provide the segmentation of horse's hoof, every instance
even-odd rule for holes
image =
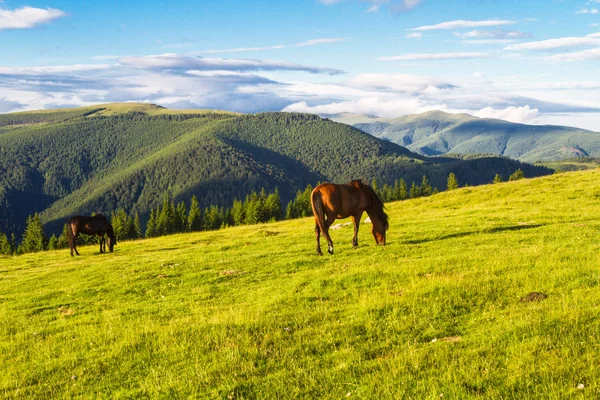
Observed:
[[[334,254],[334,252],[333,248],[329,248],[328,251],[329,254],[332,255]]]

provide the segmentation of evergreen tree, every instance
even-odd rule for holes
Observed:
[[[245,222],[245,212],[244,205],[241,201],[237,200],[234,200],[233,206],[231,210],[231,218],[233,222],[233,225],[238,226],[243,225]]]
[[[264,209],[262,206],[260,199],[256,193],[252,192],[246,199],[244,206],[245,212],[245,218],[244,223],[248,225],[255,224],[262,222],[262,218],[264,214]]]
[[[381,190],[381,196],[380,196],[384,202],[386,202],[396,200],[394,195],[394,191],[392,187],[388,184],[384,184]]]
[[[0,232],[0,255],[11,255],[12,253],[12,247],[10,242],[8,238],[4,233]]]
[[[458,188],[459,186],[459,184],[454,173],[452,172],[450,172],[447,182],[447,190],[454,190]]]
[[[295,200],[296,213],[297,213],[296,217],[306,217],[312,215],[312,210],[310,198],[313,189],[312,185],[308,184],[305,190],[302,192],[299,191]]]
[[[189,231],[200,231],[202,228],[201,211],[197,197],[194,194],[191,199],[190,208],[187,222],[187,226]]]
[[[264,209],[265,207],[266,221],[274,220],[276,221],[281,219],[282,213],[280,197],[278,188],[276,188],[274,193],[270,194],[266,199]]]
[[[67,233],[67,224],[65,224],[62,231],[57,240],[56,248],[59,249],[68,248],[69,246],[68,238]]]
[[[376,179],[374,178],[372,181],[371,185],[370,185],[377,194],[378,192],[378,184]]]
[[[179,232],[183,232],[187,230],[187,212],[185,204],[182,200],[177,206],[176,211],[176,219],[177,227],[176,231]]]
[[[411,199],[418,198],[420,195],[420,190],[418,186],[416,185],[414,181],[413,180],[412,185],[410,191],[410,197]]]
[[[139,213],[136,212],[133,221],[133,225],[134,237],[135,239],[139,239],[143,238]]]
[[[525,178],[523,171],[519,168],[514,173],[510,175],[509,180],[510,181],[514,181],[519,180]]]
[[[113,230],[118,241],[122,240],[131,239],[136,236],[135,231],[134,223],[132,218],[128,216],[124,209],[117,209],[117,211],[111,212],[111,225],[113,226]]]
[[[407,189],[406,183],[404,179],[400,179],[398,186],[397,192],[397,196],[398,200],[405,200],[409,198],[409,195]]]
[[[15,253],[17,249],[17,247],[16,238],[14,233],[15,232],[11,233],[11,247],[12,253]]]
[[[220,228],[223,222],[223,218],[222,211],[217,206],[211,205],[210,208],[206,208],[204,215],[204,230],[215,230]]]
[[[19,253],[25,253],[42,251],[47,249],[48,240],[44,232],[42,223],[38,213],[36,213],[32,216],[28,217],[27,224],[19,249]]]
[[[432,193],[432,195],[439,194],[439,189],[438,191],[437,187],[435,187]]]
[[[493,180],[493,182],[494,184],[503,182],[503,181],[502,177],[498,174],[496,174]]]
[[[420,194],[425,197],[430,196],[432,193],[432,188],[429,183],[427,177],[424,175],[423,174],[422,183],[420,189]]]
[[[297,212],[294,200],[293,199],[288,202],[288,203],[286,207],[285,220],[289,220],[297,218]]]
[[[58,248],[57,245],[58,240],[56,236],[53,233],[49,240],[48,245],[48,249],[51,250],[55,250]]]
[[[156,227],[155,214],[154,209],[151,209],[148,222],[147,221],[145,237],[148,238],[155,237],[157,232],[156,231]]]

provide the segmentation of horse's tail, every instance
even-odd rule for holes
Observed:
[[[67,221],[66,228],[67,236],[69,243],[69,245],[73,245],[74,243],[75,238],[74,237],[74,233],[72,227],[73,218],[71,218]]]
[[[315,216],[316,223],[321,232],[325,231],[324,225],[325,221],[323,206],[322,195],[320,191],[316,187],[311,194],[311,204],[314,216]]]

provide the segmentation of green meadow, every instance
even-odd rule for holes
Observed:
[[[0,259],[0,397],[14,399],[57,398],[91,398],[342,399],[459,399],[463,398],[516,399],[600,398],[600,170],[589,170],[452,191],[425,198],[387,204],[390,221],[387,247],[376,247],[368,224],[361,224],[358,250],[351,247],[351,226],[332,231],[336,254],[317,257],[312,218],[119,243],[114,254],[99,254],[96,246],[79,248],[81,257],[70,257],[67,249]],[[540,301],[524,302],[519,300],[534,290],[548,296]]]

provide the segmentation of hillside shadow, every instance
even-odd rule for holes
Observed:
[[[507,231],[518,231],[528,229],[532,229],[544,226],[543,224],[532,224],[530,225],[518,225],[494,228],[477,231],[462,232],[450,234],[435,238],[429,238],[417,240],[411,240],[402,242],[405,244],[419,244],[431,242],[451,239],[464,237],[477,234],[494,233],[502,232]]]

